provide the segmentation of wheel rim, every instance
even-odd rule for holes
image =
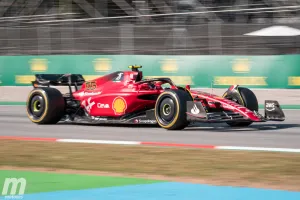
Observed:
[[[166,97],[162,99],[160,104],[159,105],[159,109],[158,116],[160,121],[164,124],[168,124],[172,122],[174,120],[175,114],[177,110],[173,99],[169,97]]]
[[[170,115],[171,111],[171,106],[168,104],[164,104],[162,110],[164,115],[166,116]]]
[[[34,112],[38,112],[41,108],[41,104],[40,101],[36,100],[33,102],[33,108]]]
[[[29,115],[33,118],[35,119],[39,119],[44,113],[45,109],[45,100],[43,96],[39,95],[35,95],[29,100],[28,111]]]

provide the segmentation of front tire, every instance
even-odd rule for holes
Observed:
[[[192,101],[192,96],[191,98],[190,94],[183,90],[167,90],[161,94],[157,99],[155,107],[155,116],[158,123],[161,127],[170,130],[179,130],[183,129],[188,126],[189,122],[187,121],[186,110],[187,105],[187,101]]]
[[[239,104],[247,108],[252,111],[258,111],[259,108],[258,101],[255,94],[249,89],[248,88],[240,87],[238,88],[238,92],[233,93],[228,96],[226,96],[224,97],[234,101]],[[246,127],[252,124],[254,122],[226,122],[229,126],[236,127]]]
[[[31,91],[28,97],[26,106],[27,110],[27,114],[29,118],[33,123],[42,124],[55,124],[60,121],[60,120],[64,114],[65,108],[65,102],[63,97],[60,91],[54,88],[48,88],[44,87],[46,88],[36,88]]]

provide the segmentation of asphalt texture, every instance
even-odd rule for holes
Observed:
[[[44,137],[71,139],[115,140],[122,141],[166,142],[171,143],[200,144],[215,145],[238,146],[286,148],[300,148],[300,110],[284,110],[286,117],[285,122],[272,122],[256,123],[246,128],[235,128],[229,127],[226,123],[210,124],[197,124],[180,131],[169,131],[159,127],[151,126],[142,126],[132,125],[128,126],[104,125],[87,125],[61,124],[51,125],[38,125],[31,122],[26,116],[25,106],[0,106],[0,136]]]

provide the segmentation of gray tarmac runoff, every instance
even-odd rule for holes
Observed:
[[[254,123],[248,127],[244,128],[234,128],[230,127],[225,123],[210,124],[202,123],[194,124],[184,130],[176,131],[169,131],[157,126],[153,126],[120,125],[86,125],[64,124],[60,123],[55,125],[38,125],[33,123],[28,119],[25,106],[0,106],[0,136],[12,136],[48,138],[75,139],[106,140],[129,141],[158,142],[193,144],[204,144],[211,145],[234,146],[260,147],[273,148],[300,148],[300,110],[283,110],[287,119],[283,122],[272,122]],[[260,112],[263,113],[262,109]]]

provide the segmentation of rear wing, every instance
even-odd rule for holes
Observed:
[[[81,74],[35,74],[35,80],[33,81],[32,82],[33,87],[44,86],[48,86],[48,87],[52,85],[53,86],[76,86],[74,87],[81,86],[85,81],[85,80]]]

